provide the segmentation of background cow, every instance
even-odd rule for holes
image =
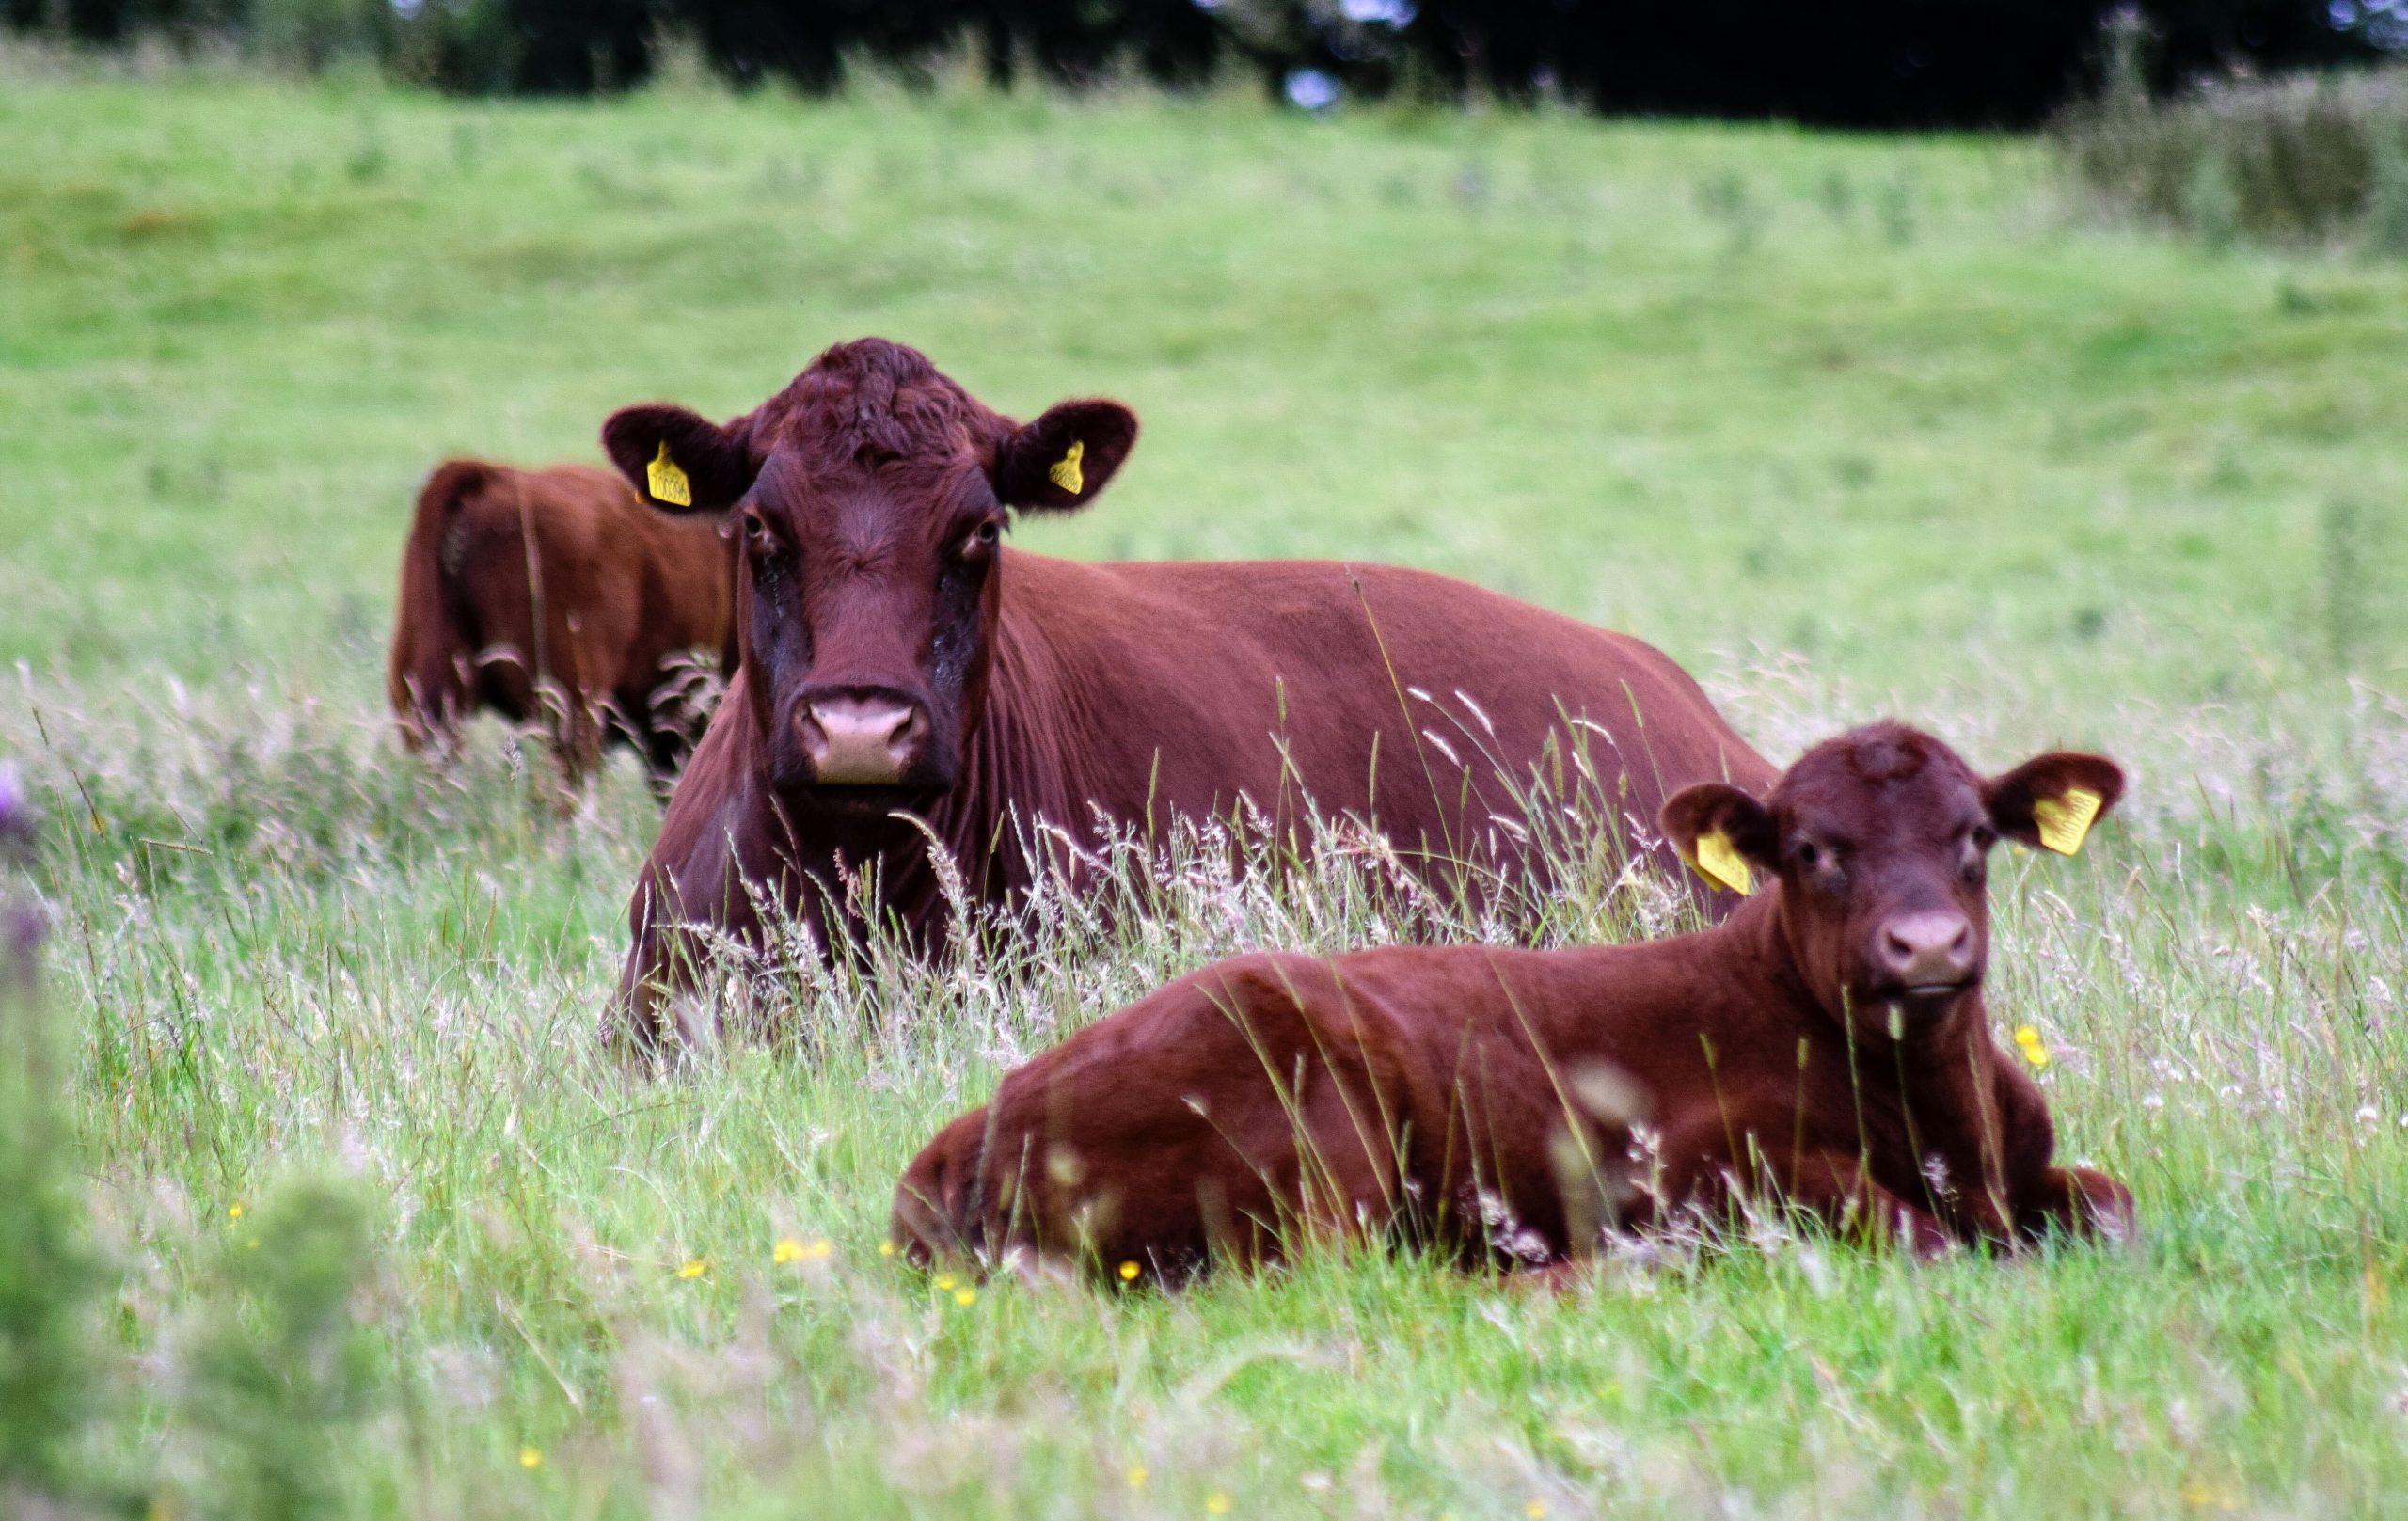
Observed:
[[[736,515],[740,668],[677,791],[635,893],[620,1009],[649,1042],[666,1008],[683,1022],[694,958],[684,925],[702,925],[758,947],[762,900],[823,929],[821,895],[843,875],[869,874],[880,911],[932,943],[946,929],[931,833],[982,901],[1006,901],[1037,878],[1021,826],[1038,817],[1091,842],[1098,812],[1136,828],[1229,813],[1239,798],[1291,821],[1302,801],[1376,823],[1426,877],[1450,889],[1521,871],[1528,852],[1490,817],[1518,814],[1509,784],[1550,753],[1563,766],[1567,713],[1602,775],[1607,806],[1643,822],[1677,785],[1716,778],[1761,787],[1774,771],[1724,723],[1692,678],[1653,647],[1436,574],[1319,562],[1081,563],[1004,549],[1007,511],[1068,512],[1103,491],[1135,442],[1136,418],[1110,400],[1067,401],[1024,426],[989,409],[909,348],[875,339],[832,347],[767,404],[722,426],[668,404],[623,409],[603,429],[606,448],[628,477],[669,504]]]
[[[607,737],[634,744],[657,777],[671,773],[690,746],[701,721],[677,702],[682,655],[714,651],[724,671],[735,664],[730,551],[712,522],[653,513],[610,472],[575,466],[530,471],[477,460],[452,460],[436,467],[420,492],[404,554],[388,672],[388,693],[404,742],[414,751],[452,740],[462,721],[482,706],[522,723],[543,715],[555,735],[561,766],[573,785],[593,772]]]
[[[1992,1039],[1982,992],[1988,947],[1986,859],[2000,835],[2068,852],[2122,792],[2122,772],[2103,757],[2057,752],[1985,781],[1936,738],[1889,723],[1856,731],[1809,752],[1764,799],[1720,783],[1686,788],[1664,806],[1662,827],[1686,856],[1727,883],[1765,888],[1719,927],[1641,945],[1548,951],[1400,946],[1330,958],[1253,955],[1194,974],[1081,1033],[1006,1076],[991,1102],[955,1120],[911,1165],[898,1189],[893,1228],[911,1258],[1027,1253],[1177,1280],[1222,1255],[1248,1260],[1282,1255],[1293,1228],[1412,1236],[1476,1260],[1545,1261],[1750,1194],[1793,1202],[1840,1226],[1894,1234],[1918,1250],[2027,1241],[2050,1228],[2130,1233],[2131,1195],[2103,1174],[2052,1164],[2053,1130],[2040,1089]]]

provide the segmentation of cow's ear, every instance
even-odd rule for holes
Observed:
[[[1727,784],[1710,783],[1687,786],[1666,800],[1659,813],[1660,829],[1684,861],[1713,883],[1745,895],[1754,889],[1753,870],[1773,872],[1778,868],[1778,828],[1772,813],[1756,797]]]
[[[2106,757],[2083,753],[2057,752],[2040,755],[1984,784],[1984,798],[1993,825],[2004,837],[2068,856],[2078,852],[2090,828],[2115,807],[2126,787],[2123,769]]]
[[[1133,447],[1138,431],[1137,418],[1128,407],[1109,400],[1092,399],[1064,402],[1009,434],[998,451],[994,481],[998,499],[1008,506],[1036,511],[1065,511],[1081,507],[1103,490]]]
[[[662,403],[621,408],[605,422],[601,436],[606,453],[646,502],[669,512],[715,513],[724,511],[750,490],[756,472],[744,429],[716,424],[686,408]]]

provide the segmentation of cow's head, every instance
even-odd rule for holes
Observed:
[[[1902,725],[1881,722],[1814,747],[1783,775],[1765,800],[1719,783],[1690,786],[1665,801],[1664,832],[1687,860],[1743,891],[1772,879],[1789,954],[1814,997],[1834,1016],[1851,1018],[1861,1035],[1931,1028],[1982,986],[1989,943],[1986,871],[1988,852],[2002,836],[2071,855],[2091,825],[2115,806],[2125,785],[2121,769],[2104,756],[2067,752],[2046,753],[1987,780],[1937,738]]]
[[[784,794],[838,809],[879,812],[951,788],[983,712],[1000,583],[1001,539],[1010,510],[1058,512],[1083,507],[1105,487],[1133,445],[1138,422],[1129,408],[1103,399],[1063,402],[1025,426],[988,409],[913,349],[873,338],[830,348],[768,404],[721,427],[676,405],[637,405],[613,414],[602,431],[608,453],[647,500],[669,511],[721,513],[742,549],[738,618],[742,667],[773,784]]]

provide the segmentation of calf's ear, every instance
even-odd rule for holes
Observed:
[[[2090,828],[2115,807],[2123,793],[2126,779],[2119,766],[2103,756],[2075,752],[2054,752],[2038,756],[1984,784],[1984,798],[1993,825],[2002,835],[2030,846],[2069,856],[2078,852]]]
[[[1713,883],[1745,895],[1754,890],[1753,868],[1770,873],[1778,869],[1778,829],[1770,811],[1749,792],[1725,784],[1700,784],[1685,788],[1666,800],[1659,813],[1660,829],[1684,861]]]
[[[748,431],[738,425],[720,426],[685,408],[663,403],[621,408],[605,422],[600,436],[607,454],[645,502],[672,513],[716,513],[724,511],[748,491],[757,471],[750,456]]]
[[[1103,490],[1133,447],[1138,431],[1138,420],[1129,408],[1112,400],[1091,399],[1064,402],[1007,436],[998,452],[993,480],[998,499],[1006,505],[1031,511],[1067,511],[1082,506]]]

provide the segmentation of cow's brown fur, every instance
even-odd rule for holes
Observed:
[[[614,473],[578,466],[532,470],[460,458],[437,467],[420,492],[404,550],[388,689],[402,737],[413,752],[452,742],[465,719],[483,706],[519,723],[543,719],[553,731],[562,768],[574,784],[592,772],[609,737],[634,743],[657,776],[672,772],[695,738],[693,720],[655,710],[663,681],[675,675],[673,658],[695,650],[714,652],[727,670],[735,665],[732,551],[711,521],[654,513]]]
[[[619,1013],[641,1042],[689,1018],[689,924],[763,945],[762,904],[825,928],[821,892],[847,876],[876,880],[879,908],[930,943],[947,927],[930,835],[949,853],[980,902],[1009,902],[1039,875],[1022,847],[1037,818],[1093,845],[1100,816],[1138,830],[1230,813],[1241,798],[1291,826],[1302,805],[1374,822],[1424,874],[1446,882],[1457,863],[1518,873],[1526,855],[1490,818],[1519,814],[1509,792],[1551,749],[1559,783],[1575,741],[1595,760],[1608,806],[1643,824],[1673,787],[1711,778],[1761,786],[1773,775],[1677,664],[1649,646],[1437,574],[1319,562],[1079,563],[1002,547],[1006,509],[1063,511],[1093,499],[1134,444],[1136,419],[1110,401],[1065,402],[1024,427],[990,411],[911,349],[870,339],[831,349],[766,405],[721,427],[673,406],[627,408],[605,426],[605,446],[634,482],[664,449],[692,481],[695,511],[731,508],[743,544],[740,670],[679,787],[635,894]],[[875,709],[898,724],[883,785],[823,782],[825,711]],[[1047,474],[1072,442],[1084,448],[1084,484],[1072,494]],[[1717,914],[1736,899],[1699,896]]]
[[[2034,842],[2033,800],[2081,784],[2115,804],[2122,775],[2101,757],[2058,753],[1986,782],[1935,738],[1882,724],[1817,747],[1762,802],[1727,785],[1693,786],[1666,804],[1664,828],[1686,850],[1719,830],[1771,881],[1720,927],[1641,945],[1545,951],[1405,946],[1325,958],[1273,954],[1242,957],[1179,980],[1020,1067],[984,1105],[956,1119],[913,1161],[898,1187],[893,1228],[910,1258],[1065,1259],[1175,1281],[1218,1258],[1276,1259],[1303,1228],[1418,1239],[1467,1260],[1559,1261],[1621,1231],[1725,1212],[1741,1197],[1791,1202],[1845,1228],[1895,1235],[1917,1250],[2030,1241],[2052,1228],[2130,1233],[2131,1195],[2102,1173],[2054,1165],[2052,1125],[2039,1087],[1992,1039],[1980,986],[1988,957],[1987,851],[1999,834]],[[1901,960],[1900,925],[1923,959]]]

